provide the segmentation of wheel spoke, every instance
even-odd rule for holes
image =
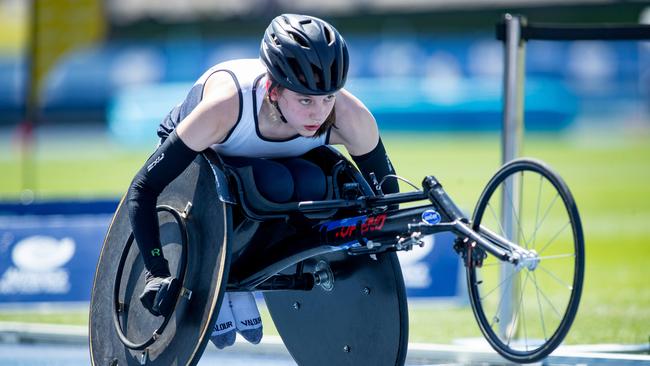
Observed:
[[[538,259],[542,260],[556,259],[574,257],[575,259],[576,255],[574,254],[558,254],[560,255],[556,255],[544,256],[538,257]]]
[[[551,307],[556,314],[561,320],[562,316],[551,301],[548,298],[544,293],[543,291],[539,289],[539,287],[537,283],[536,277],[534,277],[533,280],[534,283],[536,288],[537,288],[538,292],[546,301]]]
[[[523,193],[525,191],[524,186],[524,171],[520,171],[520,179],[519,194],[520,192],[518,203],[519,205],[518,209],[522,210],[521,209]],[[519,242],[520,237],[521,238],[521,242],[523,242],[526,249],[528,249],[528,244],[524,236],[523,229],[523,224],[522,222],[518,222],[519,226],[518,224],[517,242]],[[520,214],[522,214],[521,211]]]
[[[492,318],[492,323],[490,324],[490,328],[492,328],[494,324],[494,320],[497,319],[497,315],[499,312],[501,308],[503,302],[504,296],[502,296],[499,300],[499,302],[495,311],[495,313]],[[515,272],[513,272],[507,279],[501,282],[502,283],[509,279],[513,276]],[[506,289],[509,287],[507,284]],[[509,282],[510,284],[513,282]],[[496,287],[500,287],[500,285]],[[495,289],[491,290],[494,291],[494,290]]]
[[[566,284],[563,280],[559,278],[554,274],[549,271],[545,268],[542,266],[540,265],[536,268],[540,268],[559,283],[564,286],[570,291],[573,290],[573,286]]]
[[[549,340],[548,339],[547,335],[546,330],[543,313],[542,306],[540,299],[540,290],[538,286],[537,285],[536,278],[536,274],[533,270],[532,274],[533,278],[533,283],[536,289],[536,294],[537,302],[539,310],[540,318],[545,341]]]
[[[517,210],[513,204],[512,195],[507,195],[508,199],[510,203],[510,207],[512,207],[512,213],[514,216],[517,223],[519,229],[521,229],[521,222],[517,213]],[[525,244],[527,242],[522,232],[522,238]],[[514,238],[510,238],[510,239],[515,240]]]
[[[545,221],[558,197],[560,197],[558,193],[555,196],[545,211],[545,212],[542,219],[538,222],[536,227],[535,228],[531,237],[531,242],[533,245],[533,250],[536,246],[535,245],[535,241],[537,233],[537,232],[542,225]]]
[[[520,298],[519,300],[518,307],[519,311],[515,314],[514,325],[518,322],[522,308],[521,307],[523,300],[523,291],[521,291],[522,286],[520,282]],[[510,335],[508,336],[507,345],[510,346],[510,343],[512,339],[512,336],[514,332],[515,326],[511,326],[510,329]],[[524,287],[527,280],[527,276],[524,280]]]
[[[526,271],[526,278],[523,286],[520,286],[521,298],[522,302],[521,304],[522,320],[524,331],[524,340],[526,351],[528,351],[528,341],[526,321],[525,310],[525,305],[523,300],[524,298],[523,296],[526,282],[527,282],[529,275],[529,271]]]
[[[500,282],[496,287],[492,289],[486,294],[480,298],[482,302],[484,300],[492,293],[497,289],[501,287],[502,284],[511,279],[516,272],[514,270],[510,275]]]
[[[535,228],[532,235],[533,241],[536,236],[537,229],[539,226],[539,215],[540,205],[541,195],[543,184],[542,186],[543,180],[543,175],[540,174],[540,178],[539,185],[537,200],[535,221]]]
[[[505,238],[505,230],[504,230],[500,219],[498,219],[496,214],[491,204],[489,202],[488,205],[487,205],[490,210],[495,221],[498,223],[501,234],[501,236],[504,236]]]
[[[538,255],[541,255],[547,248],[550,244],[552,244],[557,237],[572,223],[569,221],[543,246],[541,250],[539,250]]]
[[[522,208],[522,204],[523,192],[525,191],[524,186],[524,171],[520,171],[520,180],[518,204],[519,205],[517,208],[519,215],[523,214],[521,210]],[[527,249],[528,245],[524,233],[523,222],[518,218],[518,231],[517,240],[521,239],[521,243],[522,241]]]

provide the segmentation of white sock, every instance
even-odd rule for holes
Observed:
[[[235,319],[237,331],[248,341],[254,344],[258,344],[261,341],[263,334],[262,322],[253,294],[249,292],[232,292],[230,295],[232,310]]]
[[[217,320],[210,337],[211,342],[218,348],[221,349],[234,344],[236,336],[236,329],[235,320],[231,308],[229,296],[229,292],[225,292],[224,296],[218,315]]]

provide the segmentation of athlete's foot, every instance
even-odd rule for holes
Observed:
[[[253,344],[257,344],[261,341],[263,334],[263,330],[261,318],[253,294],[249,292],[232,292],[230,295],[232,310],[236,323],[237,332],[238,332],[249,342]]]
[[[210,336],[210,340],[219,350],[234,344],[236,337],[236,333],[235,322],[230,305],[229,297],[229,293],[224,293],[224,297],[218,314],[217,321]]]

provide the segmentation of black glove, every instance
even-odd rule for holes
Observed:
[[[164,277],[156,277],[147,272],[145,288],[139,298],[143,306],[152,314],[156,316],[161,316],[168,317],[177,299],[180,288],[180,281],[176,278],[172,276]]]

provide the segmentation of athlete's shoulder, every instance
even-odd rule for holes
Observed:
[[[229,76],[236,87],[238,92],[243,93],[249,93],[255,86],[256,81],[258,81],[260,77],[266,73],[266,69],[259,59],[237,59],[219,63],[210,68],[206,79],[211,79],[215,76],[218,75],[223,78],[225,74]]]
[[[216,99],[221,101],[228,100],[238,103],[237,99],[240,92],[239,84],[231,74],[224,72],[214,72],[209,76],[205,82],[203,90],[202,101],[205,102]]]
[[[337,94],[336,105],[336,129],[332,130],[331,142],[344,144],[350,153],[354,155],[360,155],[369,151],[373,148],[378,138],[378,128],[374,117],[372,114],[360,100],[347,90],[343,89]]]
[[[337,125],[339,120],[343,124],[351,128],[356,127],[363,129],[376,124],[374,118],[368,109],[361,100],[345,89],[341,89],[337,96],[336,101]]]

